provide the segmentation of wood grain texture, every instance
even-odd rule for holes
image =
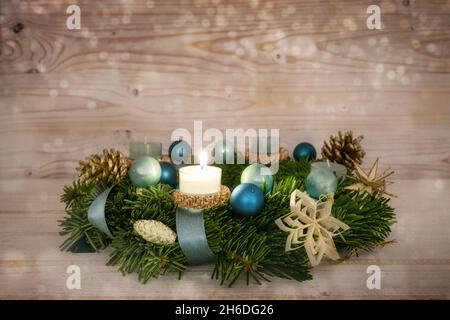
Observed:
[[[383,29],[367,30],[366,23],[368,1],[221,1],[217,0],[149,1],[140,0],[76,1],[81,8],[82,30],[67,30],[65,10],[72,0],[21,1],[5,0],[0,5],[0,298],[23,298],[237,298],[450,298],[450,202],[447,195],[450,179],[450,1],[370,1],[381,6]],[[312,141],[318,148],[331,133],[349,129],[365,135],[366,164],[379,157],[382,168],[390,167],[396,171],[393,192],[400,196],[392,201],[398,212],[398,222],[393,231],[395,244],[340,265],[324,265],[314,270],[315,280],[299,284],[278,279],[262,286],[238,286],[232,290],[220,287],[209,279],[207,267],[191,269],[180,282],[174,274],[141,286],[134,275],[123,277],[113,268],[104,266],[108,254],[76,255],[58,252],[60,240],[56,220],[63,216],[63,206],[58,202],[62,186],[74,178],[76,161],[105,147],[116,147],[126,152],[130,141],[148,139],[162,142],[167,151],[171,132],[177,128],[193,129],[193,120],[203,120],[203,128],[280,128],[282,145],[291,149],[300,141]],[[69,264],[79,264],[83,272],[82,289],[72,291],[65,288],[66,269]],[[369,264],[380,265],[382,272],[382,290],[368,290],[366,269]]]

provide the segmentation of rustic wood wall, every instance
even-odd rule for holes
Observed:
[[[450,298],[450,201],[448,196],[450,177],[450,0],[356,1],[175,0],[155,1],[134,0],[76,1],[81,9],[81,30],[67,30],[65,9],[75,1],[57,0],[29,1],[2,0],[0,4],[0,297],[17,298],[335,298]],[[75,177],[74,167],[78,159],[109,146],[127,151],[130,140],[148,139],[162,142],[167,150],[172,129],[193,127],[193,120],[203,120],[205,128],[280,128],[282,145],[291,149],[299,141],[309,141],[320,147],[323,140],[338,130],[351,130],[365,135],[366,165],[378,157],[382,168],[392,167],[396,172],[393,192],[400,196],[391,202],[398,210],[398,222],[392,235],[396,244],[337,266],[323,265],[314,271],[315,280],[301,284],[279,280],[259,287],[239,285],[233,290],[219,287],[208,279],[207,267],[192,269],[181,282],[173,275],[142,286],[133,275],[124,278],[113,268],[104,266],[108,253],[87,256],[62,253],[57,250],[60,240],[56,220],[63,215],[63,207],[59,202],[60,189]],[[80,265],[82,272],[82,290],[66,290],[66,267],[71,264]],[[375,263],[382,268],[382,290],[367,290],[366,267]],[[366,8],[371,4],[379,4],[382,15],[382,30],[368,30]]]

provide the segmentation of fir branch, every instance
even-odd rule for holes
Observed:
[[[84,204],[84,199],[90,194],[92,190],[96,185],[92,183],[83,182],[79,180],[74,180],[71,186],[64,186],[63,193],[60,198],[61,202],[65,202],[66,208],[71,208],[75,205]]]
[[[335,237],[335,243],[338,248],[352,252],[356,255],[358,251],[369,251],[385,243],[391,231],[391,226],[396,222],[395,218],[394,209],[388,205],[390,199],[379,196],[371,196],[362,192],[348,191],[344,191],[337,195],[332,210],[333,215],[338,219],[350,226],[348,230],[342,233],[340,237]]]
[[[61,236],[69,235],[67,239],[60,246],[61,250],[69,250],[78,240],[84,236],[87,242],[94,250],[98,251],[106,247],[110,241],[107,236],[90,224],[88,220],[88,209],[90,205],[100,193],[104,191],[106,187],[104,184],[94,185],[90,183],[80,182],[75,182],[72,187],[66,187],[62,196],[66,204],[66,211],[67,215],[62,219],[58,221],[59,224],[62,229],[60,233]]]
[[[126,273],[137,272],[139,281],[146,283],[152,278],[156,278],[172,271],[178,272],[180,276],[186,270],[187,259],[182,253],[178,243],[167,245],[156,245],[146,241],[136,234],[133,230],[128,229],[117,231],[111,245],[113,249],[110,260],[107,263],[107,265],[114,266],[118,266],[120,271],[125,275]]]
[[[216,166],[222,169],[222,184],[230,188],[230,190],[234,189],[236,186],[240,184],[241,175],[243,170],[249,165],[247,164],[217,164]]]
[[[106,206],[107,220],[112,230],[131,228],[135,221],[143,219],[147,220],[151,219],[160,221],[175,230],[175,206],[172,201],[171,194],[173,189],[169,186],[164,184],[159,184],[143,188],[136,188],[128,179],[124,179],[116,188],[115,192],[109,197]]]
[[[264,268],[264,272],[269,275],[287,279],[292,279],[300,282],[303,281],[312,279],[312,275],[310,273],[310,269],[309,260],[303,247],[293,251],[285,252],[286,234],[280,230],[272,232],[267,242],[271,247],[270,253],[266,257],[262,265]]]
[[[275,176],[276,181],[280,181],[289,178],[296,178],[296,183],[295,188],[300,190],[304,190],[306,189],[305,185],[306,179],[310,171],[311,166],[309,161],[305,159],[301,159],[297,161],[289,160],[281,161],[279,164],[279,169]]]

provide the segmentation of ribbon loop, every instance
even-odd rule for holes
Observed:
[[[215,255],[211,250],[208,243],[204,223],[204,214],[203,209],[194,209],[178,207],[176,211],[176,224],[178,240],[182,251],[188,259],[191,264],[204,264],[214,261]]]
[[[102,192],[92,203],[89,207],[88,212],[88,219],[90,223],[106,234],[110,237],[113,237],[107,225],[105,217],[105,207],[107,198],[109,194],[113,187],[109,187],[109,188]]]

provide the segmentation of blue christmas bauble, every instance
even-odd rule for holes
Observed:
[[[172,163],[166,162],[160,162],[161,170],[161,177],[160,182],[163,183],[167,184],[173,187],[175,187],[177,180],[176,182],[177,176],[177,172],[175,167]]]
[[[316,158],[316,151],[313,145],[309,143],[305,142],[303,142],[299,144],[294,148],[293,155],[294,159],[298,161],[302,158],[308,160],[315,160]]]
[[[232,192],[230,199],[230,203],[234,213],[244,216],[253,216],[258,214],[262,212],[264,205],[264,197],[263,193],[260,188],[253,184],[249,183],[242,183],[235,188]]]
[[[161,166],[157,160],[149,156],[140,156],[132,162],[132,164],[129,170],[129,176],[133,184],[137,187],[147,187],[156,184],[160,181],[161,175]]]
[[[266,193],[271,191],[273,186],[273,182],[274,180],[272,175],[262,175],[261,172],[262,168],[264,170],[270,171],[270,169],[263,165],[264,164],[254,163],[245,168],[241,175],[241,183],[251,183],[259,187],[262,191]]]
[[[316,169],[311,171],[307,177],[306,182],[306,189],[308,194],[312,197],[318,199],[321,195],[325,195],[329,193],[334,193],[337,188],[337,179],[334,173],[329,169],[324,168],[322,169]]]
[[[220,140],[214,144],[214,152],[213,156],[214,156],[215,163],[223,164],[227,163],[229,164],[233,164],[234,162],[235,151],[234,144],[226,140]]]
[[[173,163],[178,165],[179,164],[185,163],[189,162],[187,161],[191,156],[191,146],[186,141],[179,139],[181,140],[174,141],[169,147],[169,156]]]

